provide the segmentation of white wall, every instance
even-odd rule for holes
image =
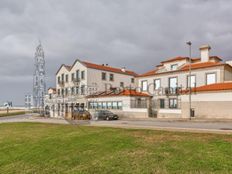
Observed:
[[[88,68],[88,85],[93,85],[91,84],[97,83],[98,89],[98,91],[104,91],[107,83],[107,87],[108,86],[112,85],[112,87],[120,87],[120,82],[122,82],[124,83],[124,87],[135,87],[136,83],[137,82],[131,83],[131,78],[132,78],[136,79],[133,76],[117,73],[112,72],[108,71],[99,70],[95,69],[92,69]],[[102,80],[102,72],[105,72],[106,74],[106,80]],[[114,80],[112,81],[109,80],[110,74],[114,74]]]
[[[174,72],[159,74],[153,76],[143,77],[139,77],[138,80],[138,85],[141,89],[141,81],[146,80],[148,81],[148,86],[150,83],[149,90],[153,95],[154,93],[154,79],[161,79],[161,87],[165,88],[168,87],[169,83],[169,78],[173,77],[177,77],[178,85],[179,86],[183,86],[181,87],[186,88],[187,86],[187,81],[188,71],[183,71],[179,72]],[[216,79],[217,83],[222,82],[224,81],[221,74],[222,70],[223,69],[219,67],[216,67],[212,68],[192,70],[192,75],[196,75],[196,86],[201,86],[206,85],[206,73],[216,73]]]

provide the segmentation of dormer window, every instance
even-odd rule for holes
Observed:
[[[174,64],[172,65],[171,66],[171,70],[174,71],[172,70],[177,70],[178,64]]]

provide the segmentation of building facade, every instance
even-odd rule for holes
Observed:
[[[215,99],[209,98],[216,102],[225,95],[224,89],[229,96],[231,92],[227,85],[232,81],[232,63],[229,61],[224,63],[221,58],[214,56],[210,56],[210,45],[205,45],[200,48],[200,58],[178,57],[171,58],[163,61],[152,70],[139,75],[132,71],[129,71],[124,68],[115,68],[102,64],[101,65],[79,60],[75,61],[72,66],[62,65],[56,73],[56,89],[50,88],[46,99],[46,104],[50,111],[50,116],[57,117],[71,118],[74,108],[84,108],[93,111],[97,109],[106,109],[111,110],[117,113],[122,117],[139,118],[146,118],[150,117],[161,118],[190,118],[189,97],[190,92],[193,102],[191,110],[195,116],[209,118],[211,113],[207,114],[198,109],[204,105],[199,106],[199,100],[205,98],[201,96],[207,95],[216,97]],[[215,90],[213,95],[211,91],[204,91],[204,95],[196,90],[200,88],[210,88],[210,86],[217,84],[228,84],[222,85],[221,90]],[[230,105],[227,103],[225,108],[220,112],[215,112],[227,118],[231,111]],[[130,90],[128,95],[122,95],[126,90]],[[191,77],[188,75],[191,68]],[[115,94],[116,88],[119,93]],[[223,86],[227,86],[225,90]],[[224,102],[230,102],[229,100]],[[132,95],[132,93],[137,95]]]
[[[187,57],[178,57],[172,58],[162,62],[153,70],[143,74],[137,77],[138,84],[139,88],[142,92],[146,92],[153,96],[152,101],[151,109],[152,111],[151,116],[161,118],[185,118],[190,116],[186,112],[182,113],[182,91],[190,88],[194,90],[196,88],[202,86],[225,82],[232,81],[232,69],[231,65],[222,62],[220,58],[216,56],[209,56],[210,46],[206,45],[200,48],[201,58],[192,58],[190,63],[190,59]],[[189,71],[191,65],[191,79],[190,81]],[[186,96],[185,99],[186,102]]]
[[[125,88],[135,88],[136,86],[135,78],[137,74],[124,68],[116,68],[103,64],[101,65],[83,61],[77,59],[72,66],[62,65],[59,69],[56,74],[56,91],[50,95],[46,96],[46,101],[47,105],[52,111],[49,115],[56,117],[60,117],[71,118],[72,113],[75,108],[88,108],[87,96],[95,93],[101,91],[106,91],[112,88],[124,89]]]

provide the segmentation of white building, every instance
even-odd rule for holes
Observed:
[[[27,94],[26,96],[25,94],[25,108],[28,109],[32,109],[33,105],[33,96],[31,94]]]
[[[106,64],[96,64],[79,60],[76,60],[72,66],[62,65],[59,69],[56,74],[56,92],[51,94],[53,96],[47,96],[46,100],[47,106],[51,108],[54,112],[50,113],[51,116],[58,117],[71,117],[74,106],[75,107],[87,108],[87,101],[86,96],[97,92],[98,91],[104,91],[108,90],[112,88],[133,88],[136,86],[135,77],[138,75],[132,71],[127,70],[124,68],[117,68],[111,67]]]
[[[232,87],[229,85],[232,80],[232,61],[223,63],[221,58],[214,56],[210,56],[210,45],[205,45],[200,48],[200,58],[191,58],[191,62],[188,57],[176,57],[163,61],[152,70],[140,75],[138,75],[132,71],[129,71],[124,68],[114,68],[104,64],[100,65],[78,60],[76,60],[72,66],[62,65],[56,73],[56,88],[49,90],[45,100],[46,106],[50,111],[50,116],[55,117],[61,117],[72,118],[73,109],[81,107],[92,111],[96,109],[108,109],[118,113],[121,117],[144,118],[150,117],[163,118],[188,118],[190,115],[189,100],[189,89],[193,90],[192,97],[193,103],[191,108],[194,112],[196,117],[216,117],[210,111],[199,109],[204,105],[207,109],[207,104],[220,108],[221,112],[214,112],[221,115],[221,118],[232,118],[231,101],[225,98],[225,102],[220,102],[226,95],[231,96]],[[210,89],[215,84],[220,86],[220,90],[215,89],[214,94],[209,90],[205,90],[203,94],[198,91],[199,88]],[[123,95],[125,90],[129,91],[129,95]],[[191,64],[191,77],[189,77],[189,72]],[[117,88],[118,94],[113,93]],[[198,103],[202,103],[201,107]],[[136,94],[131,96],[131,93]]]
[[[228,81],[232,81],[232,66],[226,63],[222,63],[220,58],[216,56],[209,56],[210,46],[206,45],[200,48],[201,57],[191,59],[191,84],[188,82],[190,81],[189,74],[190,59],[187,57],[178,57],[172,58],[162,62],[152,70],[137,77],[138,85],[141,91],[149,94],[153,96],[151,109],[153,117],[164,118],[168,117],[179,118],[188,117],[190,114],[183,114],[181,110],[182,108],[181,91],[190,87],[194,89],[196,87],[208,85],[216,83],[223,83]]]

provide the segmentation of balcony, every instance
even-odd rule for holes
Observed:
[[[64,81],[60,81],[59,83],[58,81],[58,85],[61,87],[64,87]]]
[[[75,84],[73,85],[79,85],[80,81],[80,78],[75,78],[71,81]]]
[[[165,95],[167,96],[171,96],[180,95],[181,91],[181,87],[174,87],[176,88],[167,87],[169,88],[165,88]]]

